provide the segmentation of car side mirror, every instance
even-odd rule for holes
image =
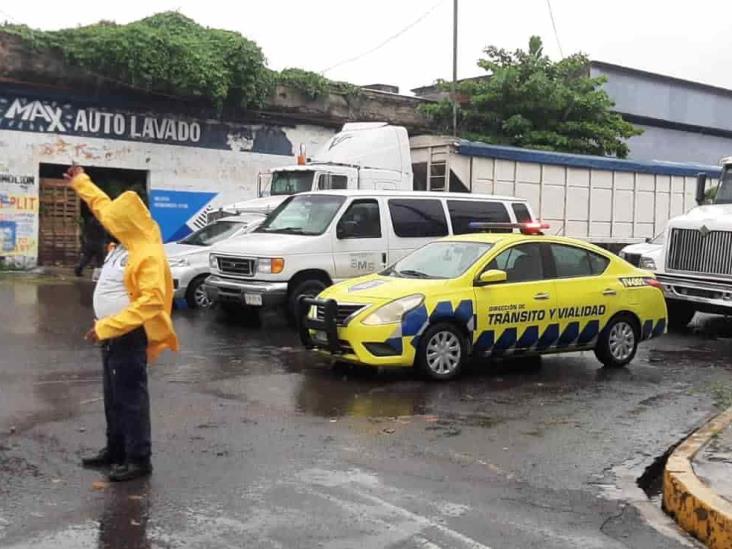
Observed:
[[[505,271],[494,269],[489,269],[480,274],[476,282],[475,286],[485,286],[487,285],[505,282],[507,279],[507,274]]]
[[[702,205],[705,200],[705,189],[707,176],[704,172],[697,173],[696,186],[696,196],[695,198],[698,205]]]

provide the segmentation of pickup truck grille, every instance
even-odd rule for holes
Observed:
[[[667,264],[669,270],[681,271],[695,273],[728,276],[732,276],[732,231],[707,231],[706,234],[696,229],[677,229],[672,229]]]
[[[349,317],[366,307],[366,304],[338,304],[336,315],[336,324],[339,326],[345,326]],[[319,320],[324,320],[325,312],[325,307],[322,305],[318,305],[316,309],[316,318]]]
[[[247,259],[228,257],[224,257],[218,256],[217,259],[218,268],[222,273],[240,276],[252,276],[254,273],[254,259]]]

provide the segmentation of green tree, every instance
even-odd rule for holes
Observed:
[[[484,50],[485,56],[477,64],[489,73],[485,78],[462,81],[458,86],[458,130],[461,137],[492,143],[567,152],[627,157],[629,150],[625,140],[643,132],[610,110],[614,104],[602,87],[605,77],[589,77],[589,60],[585,54],[575,54],[554,63],[544,54],[541,39],[535,35],[530,39],[528,51],[518,50],[511,52],[491,46]],[[439,102],[422,106],[421,109],[441,131],[450,131],[452,122],[452,104],[448,98]],[[440,82],[444,89],[450,89],[446,82]]]

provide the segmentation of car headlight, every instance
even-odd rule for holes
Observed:
[[[215,255],[211,254],[209,256],[209,267],[213,269],[217,269],[218,267],[217,259]]]
[[[421,294],[415,294],[392,301],[378,308],[361,321],[366,325],[379,325],[396,323],[401,322],[403,315],[407,312],[421,305],[425,297]]]
[[[178,258],[169,258],[169,263],[170,267],[181,267],[190,265],[190,261],[186,258],[184,257],[180,257]]]
[[[654,259],[650,257],[646,256],[641,256],[639,263],[639,267],[643,269],[655,271],[656,269],[656,264]]]
[[[284,258],[260,258],[257,262],[257,270],[259,273],[270,274],[279,274],[284,270],[285,262]]]

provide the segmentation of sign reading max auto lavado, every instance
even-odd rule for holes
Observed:
[[[174,116],[134,112],[119,109],[81,106],[58,99],[40,99],[18,96],[5,96],[0,93],[0,130],[50,133],[189,146],[222,149],[242,150],[272,154],[292,154],[292,145],[281,128],[274,126],[231,124],[215,120],[198,121]]]

